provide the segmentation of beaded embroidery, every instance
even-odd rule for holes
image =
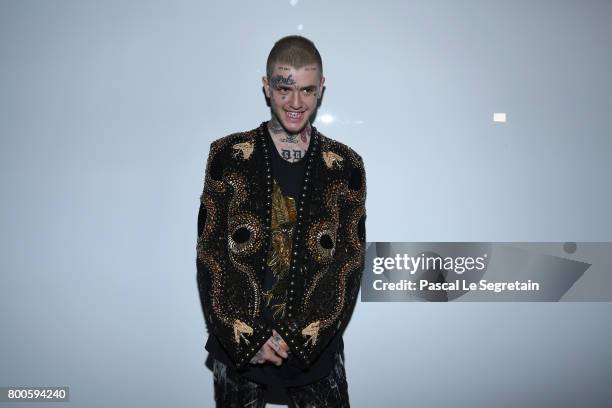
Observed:
[[[273,183],[272,202],[272,217],[271,226],[272,236],[271,249],[268,256],[267,264],[270,268],[276,281],[272,288],[268,291],[262,294],[267,306],[271,307],[274,319],[280,319],[284,318],[286,309],[286,300],[289,283],[287,277],[291,261],[291,252],[293,244],[292,238],[297,216],[295,200],[291,197],[285,196],[282,192],[275,179]]]

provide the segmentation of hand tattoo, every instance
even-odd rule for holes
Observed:
[[[278,351],[280,348],[280,341],[282,341],[282,337],[277,333],[274,333],[271,339],[271,343],[273,344],[273,348]]]
[[[263,347],[258,350],[258,351],[252,358],[250,361],[251,364],[258,364],[262,362],[263,362]]]

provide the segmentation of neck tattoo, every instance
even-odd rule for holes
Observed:
[[[273,115],[270,121],[268,121],[268,128],[270,132],[272,135],[278,133],[284,132],[284,130],[282,126],[276,117],[276,116]]]
[[[300,160],[304,155],[308,149],[311,133],[311,125],[308,123],[301,132],[294,134],[287,133],[280,123],[277,118],[273,115],[267,126],[274,143],[281,157],[290,162],[295,162]]]
[[[283,140],[287,143],[297,143],[298,141],[298,135],[300,134],[291,134],[287,133],[285,139]]]

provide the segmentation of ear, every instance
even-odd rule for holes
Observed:
[[[268,78],[267,80],[267,76],[263,76],[262,78],[262,82],[265,94],[267,98],[271,98],[270,88]]]
[[[319,90],[318,99],[320,99],[322,97],[325,80],[325,77],[323,76],[321,76],[320,84],[319,86]]]

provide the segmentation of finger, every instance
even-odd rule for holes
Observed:
[[[269,361],[278,366],[282,364],[282,359],[276,354],[275,350],[266,343],[263,348],[264,352],[263,357],[268,361]]]
[[[288,354],[283,350],[281,346],[271,340],[270,341],[266,343],[270,348],[272,350],[273,350],[276,355],[283,358],[283,359],[288,357]]]
[[[269,339],[268,340],[266,344],[269,344],[272,349],[275,350],[276,354],[277,354],[284,358],[287,358],[288,356],[287,350],[279,343],[279,338],[278,338],[274,336]]]
[[[263,350],[260,348],[256,354],[252,357],[250,363],[253,364],[260,364],[264,361],[262,358]]]
[[[277,355],[275,351],[268,347],[267,348],[268,350],[264,353],[263,357],[265,358],[265,361],[269,362],[275,365],[279,366],[282,364],[282,360],[283,361],[281,357]]]
[[[287,353],[289,349],[289,348],[287,344],[284,340],[280,335],[280,334],[273,329],[273,335],[272,337],[278,345],[279,344]]]
[[[288,345],[280,335],[280,334],[273,329],[273,334],[272,338],[274,338],[278,339],[277,342],[283,350],[287,353],[289,352],[289,347]]]
[[[289,347],[287,343],[283,340],[281,338],[281,341],[279,343],[280,347],[287,353],[289,352]]]
[[[270,341],[266,343],[274,352],[277,355],[283,358],[287,358],[288,357],[288,353],[279,345],[278,344],[271,341]]]

